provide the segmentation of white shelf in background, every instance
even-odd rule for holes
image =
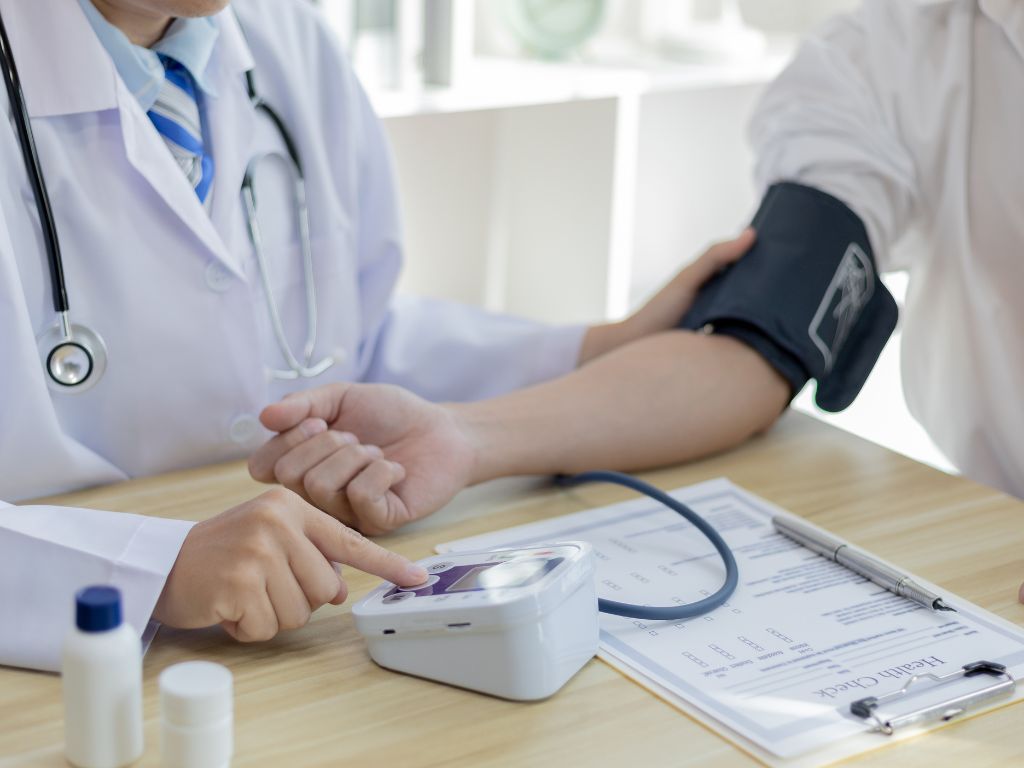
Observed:
[[[771,47],[767,54],[747,61],[724,64],[684,63],[652,59],[628,65],[573,62],[548,62],[524,59],[482,57],[475,59],[462,83],[452,87],[421,86],[399,90],[372,89],[369,97],[381,118],[393,118],[531,106],[638,95],[677,90],[712,88],[769,82],[785,65],[792,53],[792,45],[779,43]]]

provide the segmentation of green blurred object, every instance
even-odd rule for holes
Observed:
[[[528,51],[543,58],[558,59],[564,58],[573,52],[596,32],[603,21],[606,5],[605,0],[506,0],[503,5],[507,22],[516,36]]]

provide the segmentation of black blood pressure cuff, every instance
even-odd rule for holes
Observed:
[[[780,183],[769,189],[753,222],[758,241],[748,254],[706,284],[679,327],[734,336],[756,350],[792,385],[794,395],[811,377],[817,381],[815,403],[826,411],[841,411],[853,402],[897,324],[898,310],[894,300],[878,277],[866,230],[860,219],[841,201],[818,190],[793,183]]]

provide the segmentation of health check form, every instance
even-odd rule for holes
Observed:
[[[1004,664],[1015,677],[1024,676],[1024,631],[950,594],[944,595],[957,612],[933,612],[884,589],[776,533],[770,519],[785,512],[722,479],[675,491],[671,494],[703,515],[728,541],[740,567],[740,584],[729,602],[709,615],[680,622],[648,622],[601,615],[601,657],[687,711],[726,728],[732,738],[768,762],[775,758],[791,759],[830,747],[829,760],[888,743],[863,721],[848,714],[851,701],[900,689],[913,675],[949,673],[980,658]],[[440,551],[461,551],[581,539],[595,547],[599,596],[629,603],[664,605],[689,603],[718,589],[724,574],[720,558],[705,539],[675,513],[645,498],[442,545]],[[834,745],[848,739],[845,750]]]

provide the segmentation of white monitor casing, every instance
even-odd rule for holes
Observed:
[[[475,553],[450,553],[419,561],[432,576],[425,585],[402,590],[386,582],[352,607],[357,629],[366,639],[371,657],[379,665],[389,669],[517,701],[544,699],[559,690],[597,651],[599,630],[593,558],[590,546],[582,541]]]

